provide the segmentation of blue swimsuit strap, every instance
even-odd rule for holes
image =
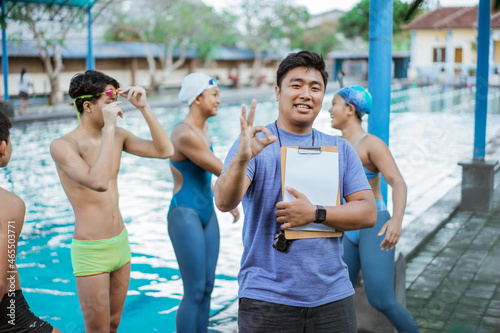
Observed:
[[[185,124],[191,128],[193,131],[194,129],[189,123],[182,121],[183,122],[179,122],[179,124]],[[212,144],[210,144],[210,147],[209,147],[212,152],[213,152]],[[179,161],[182,162],[184,161]],[[178,163],[180,162],[175,162]]]
[[[183,122],[179,122],[179,124],[185,124],[190,127],[190,128],[194,130],[193,128],[189,123],[182,121]]]
[[[366,133],[360,137],[355,143],[353,146],[353,148],[357,148],[356,147],[361,140],[369,134],[367,133]]]

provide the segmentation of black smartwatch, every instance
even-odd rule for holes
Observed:
[[[315,215],[316,221],[315,219],[314,223],[323,223],[326,219],[326,210],[323,206],[319,205],[317,205],[316,216]]]

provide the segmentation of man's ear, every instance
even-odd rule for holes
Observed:
[[[0,157],[3,156],[7,155],[6,154],[7,143],[4,139],[3,141],[0,141]]]
[[[276,85],[275,88],[276,97],[276,101],[279,101],[280,94],[280,90],[279,86]]]

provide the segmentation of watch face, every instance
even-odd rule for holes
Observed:
[[[320,223],[326,220],[326,210],[323,208],[318,207],[316,213],[316,223]]]

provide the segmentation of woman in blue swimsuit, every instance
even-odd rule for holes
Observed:
[[[213,78],[201,73],[191,73],[184,78],[179,95],[180,101],[189,104],[189,113],[185,119],[174,128],[170,138],[176,151],[171,158],[171,168],[174,178],[174,192],[167,217],[169,235],[172,242],[183,282],[184,294],[176,314],[176,331],[180,333],[185,332],[206,332],[209,319],[211,294],[215,279],[215,271],[219,249],[219,230],[217,218],[214,209],[211,181],[212,174],[219,176],[223,168],[223,163],[214,155],[208,132],[207,119],[216,115],[220,104],[218,83]],[[232,213],[235,221],[240,217],[236,208]]]
[[[370,304],[385,315],[399,332],[419,332],[414,319],[408,311],[396,301],[394,293],[394,248],[400,238],[402,227],[402,221],[406,204],[407,188],[389,149],[381,139],[364,131],[361,125],[363,115],[371,112],[373,103],[371,95],[363,88],[359,86],[350,86],[342,89],[335,94],[330,111],[332,122],[332,127],[342,131],[342,137],[348,141],[354,147],[360,158],[366,175],[373,190],[377,205],[378,214],[377,223],[374,228],[345,232],[344,249],[344,260],[348,266],[351,282],[355,287],[360,268],[363,272],[366,292]],[[380,190],[380,172],[392,188],[393,216],[389,214],[383,200]]]

